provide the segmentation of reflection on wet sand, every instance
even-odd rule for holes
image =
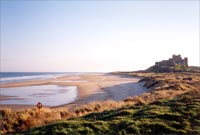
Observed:
[[[40,101],[41,102],[45,105],[48,106],[55,106],[69,103],[73,101],[77,98],[77,87],[75,86],[65,86],[49,85],[39,85],[37,86],[29,86],[19,87],[5,88],[1,88],[1,98],[0,104],[15,104],[30,105],[34,105],[38,102]]]

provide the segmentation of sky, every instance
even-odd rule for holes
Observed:
[[[181,54],[182,57],[188,57],[189,61],[189,65],[200,66],[200,62],[199,21],[200,2],[197,0],[190,0],[164,1],[160,0],[138,1],[119,1],[67,1],[56,1],[50,0],[44,1],[40,0],[36,1],[14,0],[16,1],[1,0],[1,31],[1,53],[0,66],[1,72],[99,72],[122,71],[131,71],[145,69],[153,65],[157,61],[168,59],[174,54]]]

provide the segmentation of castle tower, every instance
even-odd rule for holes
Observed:
[[[188,67],[188,58],[186,56],[184,59],[185,66]]]

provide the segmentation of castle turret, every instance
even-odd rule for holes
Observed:
[[[188,58],[186,56],[184,59],[185,66],[188,67]]]

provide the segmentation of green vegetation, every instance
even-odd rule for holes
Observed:
[[[119,109],[111,110],[100,113],[92,113],[88,115],[82,117],[65,120],[51,124],[50,125],[33,128],[27,131],[21,132],[15,134],[31,134],[35,135],[40,134],[40,135],[45,134],[50,134],[54,135],[59,134],[59,135],[76,134],[76,135],[83,134],[96,135],[111,134],[115,135],[138,134],[138,135],[143,134],[182,134],[180,135],[189,134],[200,134],[200,93],[190,92],[183,95],[180,95],[171,100],[167,99],[161,99],[149,104],[142,104],[134,106],[123,107]]]
[[[188,68],[184,65],[180,64],[177,64],[173,67],[174,71],[187,71]]]
[[[193,72],[191,71],[196,72],[200,72],[200,67],[198,66],[189,66],[188,69],[188,71]]]

